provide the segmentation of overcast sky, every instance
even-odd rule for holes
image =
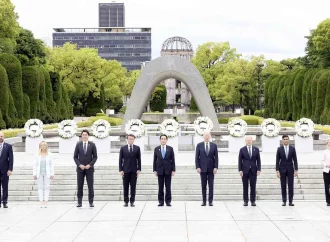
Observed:
[[[330,0],[224,0],[127,0],[118,2],[125,2],[126,18],[126,27],[152,27],[152,58],[160,57],[160,51],[163,41],[172,36],[181,36],[190,40],[195,50],[200,44],[210,41],[229,41],[232,47],[244,55],[257,55],[264,54],[266,58],[278,60],[286,58],[292,58],[304,55],[304,50],[306,43],[304,36],[309,35],[309,30],[315,28],[320,21],[330,17]],[[54,27],[98,27],[98,3],[113,1],[99,0],[12,0],[19,15],[19,22],[22,27],[32,30],[36,37],[44,40],[51,45],[51,36]]]

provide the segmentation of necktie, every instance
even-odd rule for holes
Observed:
[[[85,156],[87,152],[87,145],[88,144],[84,143],[84,152]]]
[[[288,159],[288,146],[285,146],[285,149],[286,159]]]
[[[251,147],[249,145],[249,156],[251,159],[252,156]]]
[[[130,153],[132,153],[132,146],[130,144]]]
[[[3,148],[3,144],[0,144],[0,158],[2,153]]]
[[[163,160],[165,157],[165,149],[166,148],[162,147],[162,154]]]
[[[209,155],[209,146],[207,141],[206,144],[206,154]]]

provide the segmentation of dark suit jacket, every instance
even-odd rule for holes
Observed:
[[[200,171],[204,173],[208,172],[212,172],[214,168],[218,168],[218,149],[216,144],[211,142],[209,142],[210,147],[209,148],[209,153],[207,156],[205,148],[205,144],[206,143],[202,142],[198,144],[197,143],[196,150],[195,159],[196,169],[199,168],[202,170]]]
[[[133,145],[133,149],[132,153],[130,152],[129,151],[129,147],[130,146],[126,145],[122,147],[121,147],[119,155],[119,172],[124,171],[124,173],[134,172],[135,174],[138,170],[141,171],[141,156],[140,147],[135,145]]]
[[[84,154],[83,145],[83,141],[79,141],[76,146],[74,153],[74,160],[77,166],[77,172],[81,172],[85,171],[83,170],[79,167],[81,164],[85,166],[89,164],[92,167],[88,170],[85,170],[88,172],[90,169],[93,173],[94,171],[94,165],[97,160],[97,150],[95,145],[93,142],[89,141],[88,142],[87,152],[86,155]]]
[[[161,151],[161,146],[156,147],[154,151],[153,172],[157,171],[157,174],[160,175],[169,175],[173,172],[171,171],[175,171],[175,157],[173,148],[170,146],[166,145],[166,151],[165,158],[163,159]]]
[[[284,146],[283,145],[278,148],[276,158],[276,171],[280,171],[281,173],[285,173],[286,171],[291,172],[298,171],[298,164],[295,147],[289,145],[288,158],[289,159],[286,158]]]
[[[12,145],[9,144],[4,142],[3,145],[3,149],[0,158],[0,170],[1,174],[7,174],[7,172],[8,170],[13,171],[13,162],[14,164],[13,156],[13,152]]]
[[[238,169],[239,171],[243,171],[243,173],[248,173],[251,168],[253,174],[256,175],[257,173],[257,171],[261,171],[261,166],[260,153],[258,148],[254,146],[252,146],[252,154],[251,158],[250,158],[247,146],[245,146],[240,149],[238,160]]]

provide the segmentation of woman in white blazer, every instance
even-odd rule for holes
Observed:
[[[41,203],[41,207],[47,208],[47,204],[49,196],[50,186],[50,180],[55,178],[54,177],[54,169],[53,158],[52,154],[48,151],[48,146],[46,142],[42,141],[39,145],[39,151],[35,158],[33,169],[33,176],[36,181],[37,179],[38,186],[38,190],[39,200]]]

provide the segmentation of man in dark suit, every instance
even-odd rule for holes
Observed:
[[[204,138],[204,142],[199,143],[196,147],[195,162],[197,171],[200,175],[201,179],[203,202],[201,206],[206,206],[206,188],[208,182],[209,190],[209,206],[213,206],[213,202],[214,180],[214,176],[217,172],[218,166],[218,149],[215,143],[210,142],[211,136],[210,131],[205,131],[203,136]]]
[[[258,148],[252,145],[252,137],[248,136],[245,138],[246,145],[240,149],[238,160],[238,168],[241,178],[242,176],[243,188],[243,192],[244,206],[248,206],[248,184],[250,180],[250,201],[252,206],[256,206],[256,188],[257,176],[259,176],[261,172],[261,166],[260,153]]]
[[[77,172],[77,181],[78,189],[77,194],[78,202],[77,207],[82,207],[83,190],[85,175],[86,177],[89,194],[88,193],[89,203],[90,207],[94,207],[93,201],[94,197],[94,190],[93,186],[94,180],[94,165],[97,160],[97,150],[95,144],[92,142],[88,141],[89,134],[88,130],[83,130],[81,133],[82,141],[78,142],[75,149],[74,154],[74,160],[77,166],[76,170]]]
[[[121,147],[119,157],[119,172],[123,178],[124,200],[124,207],[128,207],[129,200],[131,207],[134,207],[135,198],[136,190],[137,177],[138,177],[141,170],[141,156],[140,147],[133,144],[136,137],[132,134],[128,134],[127,139],[128,145]],[[129,186],[131,186],[131,195],[130,200],[128,194]]]
[[[158,184],[159,188],[158,195],[159,207],[164,206],[164,184],[165,182],[166,192],[165,200],[166,206],[171,206],[171,202],[172,198],[171,193],[171,177],[175,175],[175,158],[174,151],[172,147],[167,145],[168,138],[166,135],[162,134],[160,138],[161,145],[156,147],[154,151],[153,168],[154,173],[158,178]]]
[[[278,148],[276,156],[276,167],[277,177],[280,178],[281,184],[282,198],[282,202],[283,200],[282,206],[286,206],[287,196],[287,192],[286,187],[288,183],[289,197],[289,206],[294,206],[293,202],[294,188],[294,176],[298,176],[298,164],[296,152],[295,147],[289,145],[289,139],[288,135],[282,135],[282,141],[283,145]]]
[[[14,160],[13,159],[13,152],[12,145],[9,144],[4,142],[4,133],[0,131],[0,200],[0,206],[1,208],[1,203],[2,201],[3,205],[4,208],[8,208],[7,201],[8,203],[8,189],[9,177],[12,173]],[[2,197],[1,194],[1,185],[2,187]]]

